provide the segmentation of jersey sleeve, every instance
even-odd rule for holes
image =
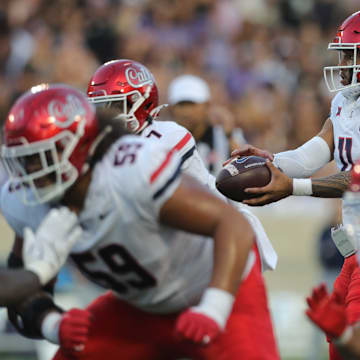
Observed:
[[[200,155],[193,137],[191,133],[185,128],[174,122],[165,122],[167,126],[163,126],[163,131],[165,131],[165,135],[162,139],[163,143],[170,147],[172,151],[176,151],[180,159],[182,172],[193,177],[203,184],[208,186],[211,181],[209,178],[209,173]]]
[[[115,170],[115,178],[114,183],[116,192],[122,197],[127,199],[128,206],[138,213],[141,217],[153,218],[157,218],[162,205],[170,198],[179,185],[181,180],[181,159],[176,149],[156,140],[144,139],[137,136],[127,136],[120,142],[122,146],[131,146],[138,149],[133,161],[128,161],[127,164]]]
[[[0,202],[2,215],[3,215],[8,224],[16,234],[21,237],[23,236],[23,231],[25,227],[30,227],[34,232],[41,222],[43,218],[49,210],[49,206],[45,204],[42,204],[34,206],[30,206],[26,205],[22,202],[20,196],[22,196],[16,192],[22,191],[20,190],[12,189],[8,180],[1,188],[1,195]]]

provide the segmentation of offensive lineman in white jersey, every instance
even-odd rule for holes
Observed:
[[[72,347],[61,348],[55,359],[72,359],[78,355],[88,359],[168,359],[183,356],[200,359],[233,359],[246,358],[244,348],[237,346],[242,343],[243,331],[241,320],[243,292],[238,291],[241,278],[247,277],[252,265],[251,251],[255,234],[245,217],[232,207],[210,193],[189,176],[180,177],[181,160],[173,149],[162,143],[133,136],[121,136],[124,132],[122,124],[107,113],[100,120],[84,95],[72,88],[62,85],[50,86],[38,86],[26,93],[14,104],[5,123],[2,155],[10,175],[9,182],[2,188],[1,201],[2,211],[19,237],[23,235],[24,226],[35,228],[47,212],[41,204],[54,206],[60,202],[78,215],[78,220],[83,229],[81,238],[77,241],[72,251],[76,264],[91,280],[112,291],[96,300],[86,309],[87,318],[78,313],[68,315],[73,321],[65,327],[62,314],[49,301],[31,302],[24,320],[47,339],[62,345],[72,343]],[[62,222],[39,225],[53,241],[61,241]],[[89,328],[88,341],[76,331],[79,324],[82,330],[87,320]]]
[[[156,140],[178,152],[183,160],[182,169],[184,173],[192,176],[208,187],[218,196],[224,198],[215,188],[215,179],[206,168],[196,147],[195,140],[187,129],[172,121],[160,121],[156,120],[158,112],[163,107],[158,105],[158,90],[154,77],[146,67],[138,62],[126,59],[109,61],[98,68],[90,80],[87,93],[90,101],[98,106],[110,107],[118,112],[116,119],[123,122],[130,131],[142,137]],[[243,324],[244,332],[242,338],[242,343],[237,345],[245,350],[242,359],[275,359],[279,357],[272,329],[270,316],[268,308],[264,282],[261,274],[262,270],[276,268],[277,256],[259,220],[242,204],[234,202],[232,204],[248,219],[256,234],[256,244],[255,249],[257,257],[252,272],[242,286],[244,293],[255,293],[251,302],[244,298],[242,317],[238,322]]]
[[[268,166],[272,173],[272,180],[268,185],[262,188],[247,189],[249,193],[259,194],[259,198],[243,201],[249,205],[257,206],[274,202],[291,195],[322,197],[341,197],[350,184],[350,172],[354,162],[360,159],[360,40],[360,12],[356,12],[347,18],[340,26],[333,42],[329,44],[328,49],[339,51],[339,66],[324,67],[324,74],[325,80],[330,92],[341,90],[332,100],[330,115],[319,134],[295,150],[287,151],[273,155],[266,151],[247,145],[233,152],[231,156],[257,155],[269,158]],[[341,229],[334,232],[333,239],[345,259],[342,271],[335,283],[334,290],[342,296],[347,305],[347,314],[350,326],[360,318],[360,271],[354,253],[356,249],[350,239],[344,240],[344,231]],[[307,178],[334,158],[340,172],[324,178]],[[330,356],[331,360],[342,359],[331,342],[330,347]],[[348,223],[346,204],[343,204],[343,225]]]

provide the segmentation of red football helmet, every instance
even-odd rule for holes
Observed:
[[[339,63],[341,63],[341,58],[342,54],[340,50],[353,50],[352,64],[344,66],[341,65],[324,67],[324,75],[325,81],[330,92],[346,89],[350,96],[353,95],[358,95],[360,91],[360,65],[357,64],[357,58],[358,56],[357,49],[360,49],[360,10],[347,18],[338,29],[337,34],[333,42],[328,45],[328,49],[333,50],[339,50]],[[340,78],[340,70],[352,69],[352,76],[351,83],[347,85],[342,85],[339,80]]]
[[[110,61],[100,66],[90,80],[88,87],[87,94],[90,102],[107,106],[116,106],[119,110],[119,114],[118,118],[124,122],[127,129],[134,133],[140,133],[158,114],[160,110],[164,105],[158,107],[158,90],[153,76],[147,68],[138,62],[126,59]]]
[[[75,182],[79,175],[87,170],[87,158],[98,135],[98,125],[95,113],[95,108],[87,101],[87,97],[79,91],[66,85],[54,85],[42,84],[32,88],[18,99],[11,109],[4,125],[4,138],[1,151],[4,163],[9,173],[12,187],[22,187],[23,202],[32,205],[58,199],[63,195],[65,190]]]

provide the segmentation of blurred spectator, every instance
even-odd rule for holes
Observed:
[[[193,75],[183,75],[174,79],[170,84],[168,90],[168,100],[170,104],[170,109],[171,119],[189,130],[192,134],[196,142],[199,153],[210,172],[216,174],[221,170],[223,162],[228,159],[232,150],[236,148],[241,144],[245,142],[241,130],[235,128],[235,122],[233,116],[230,111],[223,106],[218,105],[212,106],[209,85],[202,79]]]
[[[331,33],[341,19],[357,8],[357,1],[345,0],[340,4],[332,0],[257,0],[249,1],[227,0],[143,0],[131,1],[109,0],[63,0],[52,3],[42,0],[3,0],[0,5],[0,77],[2,84],[0,102],[0,115],[4,115],[15,98],[22,92],[35,83],[61,81],[85,90],[89,76],[100,63],[117,58],[130,58],[147,64],[155,75],[160,88],[165,89],[173,78],[182,73],[193,73],[207,79],[217,103],[233,111],[235,126],[244,128],[245,137],[255,145],[267,147],[276,151],[295,146],[304,138],[313,134],[324,119],[329,102],[329,96],[323,87],[322,66],[328,62],[327,44],[335,34]],[[305,120],[303,106],[310,111],[312,121],[308,121],[311,127],[299,125]]]
[[[166,92],[171,80],[183,73],[195,74],[206,80],[216,106],[199,106],[206,115],[206,124],[196,137],[213,145],[217,142],[225,144],[223,153],[215,160],[209,155],[215,173],[228,150],[226,134],[230,134],[232,128],[242,129],[244,137],[253,145],[276,152],[296,147],[317,133],[328,114],[330,95],[324,85],[322,68],[330,62],[331,52],[327,51],[327,45],[335,35],[334,31],[341,21],[359,8],[359,0],[111,0],[0,0],[0,117],[4,120],[12,103],[22,92],[41,82],[64,82],[84,90],[91,75],[102,62],[118,58],[130,58],[146,64],[154,74],[161,94],[160,103],[165,102]],[[237,141],[242,142],[242,132],[237,130],[240,135]]]

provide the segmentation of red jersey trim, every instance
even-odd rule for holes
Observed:
[[[161,173],[166,167],[168,164],[172,156],[175,152],[180,150],[188,143],[191,138],[191,134],[187,133],[167,154],[165,159],[161,164],[153,173],[150,178],[150,183],[153,183]]]

